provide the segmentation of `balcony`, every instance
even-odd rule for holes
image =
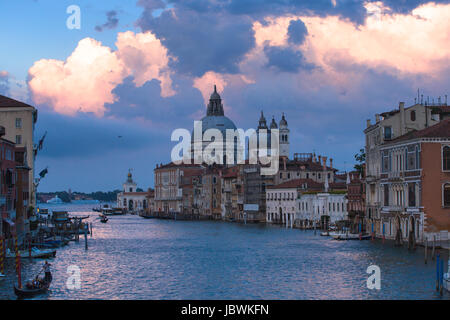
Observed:
[[[390,171],[392,172],[388,172],[388,179],[391,181],[399,181],[403,180],[403,172],[399,171]]]

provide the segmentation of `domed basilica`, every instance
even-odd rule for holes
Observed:
[[[229,129],[236,130],[237,128],[233,122],[233,121],[224,115],[224,110],[221,98],[217,91],[216,85],[214,85],[214,92],[211,94],[207,108],[207,115],[195,124],[191,142],[192,158],[196,164],[205,162],[202,156],[204,150],[212,141],[203,141],[203,134],[210,129],[216,129],[221,132],[223,141],[223,164],[227,164],[237,163],[237,157],[238,147],[237,138],[233,138],[233,141],[230,141],[234,147],[234,161],[231,163],[227,159],[226,153],[227,139],[226,130]],[[283,157],[289,157],[289,131],[284,112],[279,123],[279,129],[273,117],[269,128],[266,123],[263,113],[261,111],[261,117],[256,132],[259,133],[262,128],[266,130],[268,140],[266,144],[266,148],[270,148],[270,133],[273,128],[279,130],[279,143],[280,149],[279,155]],[[202,147],[202,152],[194,153],[194,141],[199,141]],[[257,147],[260,148],[260,142],[258,137]],[[201,123],[201,138],[199,127]],[[269,150],[266,154],[270,154]],[[212,155],[214,158],[214,153]]]

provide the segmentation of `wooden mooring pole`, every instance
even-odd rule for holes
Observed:
[[[0,273],[4,275],[4,261],[5,257],[4,242],[4,238],[2,237],[0,237]]]
[[[425,247],[424,251],[425,259],[424,257],[425,261],[425,264],[427,264],[427,256],[428,244],[428,240],[425,236]]]
[[[431,257],[433,261],[435,258],[435,249],[436,237],[434,234],[433,239],[432,250]]]
[[[88,228],[86,225],[84,232],[85,230],[84,234],[85,238],[85,250],[88,250],[88,243],[87,236]]]
[[[437,253],[436,266],[436,291],[440,292],[439,291],[440,285],[440,255],[441,254]]]

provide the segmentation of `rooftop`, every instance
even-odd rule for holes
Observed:
[[[22,107],[35,108],[32,106],[27,104],[16,100],[2,95],[0,95],[0,107]]]

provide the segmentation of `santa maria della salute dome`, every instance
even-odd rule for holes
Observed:
[[[207,130],[212,129],[217,129],[221,132],[223,139],[223,147],[224,163],[227,162],[225,156],[226,158],[226,130],[229,129],[235,130],[237,129],[233,121],[224,115],[224,110],[221,97],[217,92],[216,85],[214,85],[214,92],[211,94],[208,106],[207,107],[207,115],[200,120],[202,127],[202,136]],[[236,162],[237,141],[234,139],[234,158]],[[210,141],[202,141],[202,150],[204,150],[206,146],[210,144]],[[194,142],[194,131],[192,137],[192,142]],[[194,150],[193,145],[191,150]]]
[[[237,160],[238,152],[243,155],[245,150],[239,145],[237,137],[233,136],[231,141],[227,141],[227,130],[230,129],[234,131],[237,129],[233,121],[224,115],[224,110],[221,97],[217,92],[216,86],[214,84],[214,91],[211,95],[208,103],[206,116],[196,123],[192,133],[191,146],[191,158],[196,164],[207,162],[202,156],[204,151],[211,143],[211,139],[205,139],[204,135],[207,130],[212,129],[217,129],[222,133],[223,153],[222,164],[236,164]],[[278,126],[273,116],[270,126],[268,126],[266,120],[262,111],[258,126],[256,130],[258,150],[262,148],[270,148],[264,153],[271,155],[271,132],[277,130],[279,134],[279,156],[289,158],[289,133],[288,124],[284,112]],[[228,143],[233,146],[234,160],[227,158],[226,148]],[[266,143],[262,144],[259,138],[260,131],[266,131]],[[202,146],[202,152],[195,153],[194,142],[198,139],[197,147]],[[216,161],[213,162],[219,163],[219,159],[213,152],[210,156],[215,157]],[[201,135],[198,127],[201,125]],[[209,156],[209,151],[205,153]]]

